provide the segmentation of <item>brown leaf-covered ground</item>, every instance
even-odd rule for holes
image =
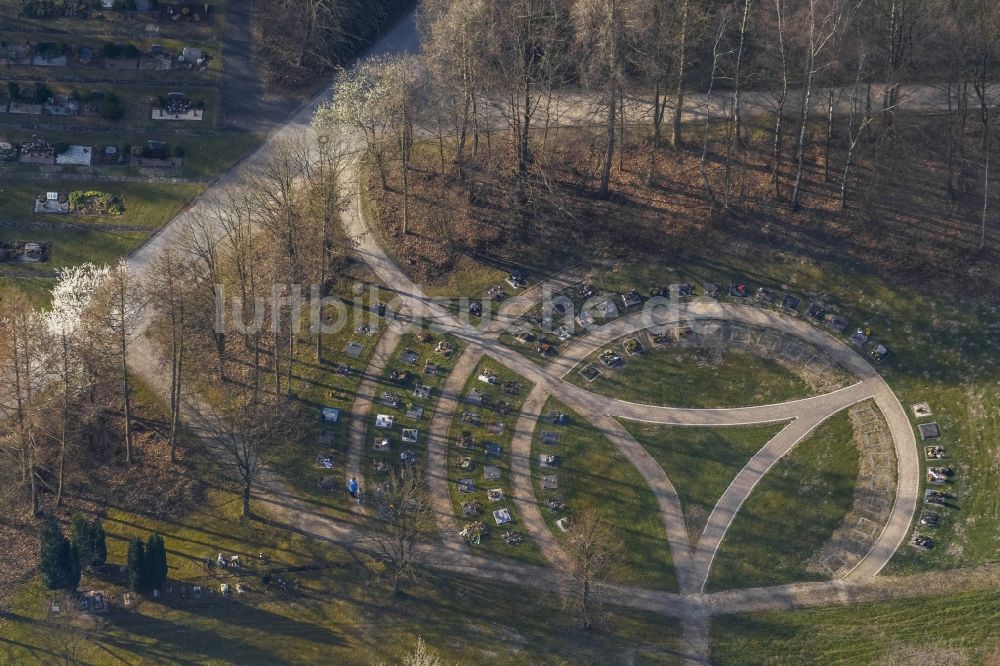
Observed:
[[[203,496],[204,486],[196,474],[192,474],[185,450],[179,449],[178,462],[172,463],[161,423],[143,418],[143,408],[139,405],[133,449],[133,463],[125,466],[115,441],[114,450],[94,455],[78,451],[67,475],[63,507],[56,507],[53,492],[43,492],[41,498],[43,511],[55,514],[68,534],[67,522],[72,515],[79,512],[90,518],[103,515],[108,508],[119,508],[142,514],[162,516],[184,511]],[[6,508],[0,517],[0,600],[6,599],[15,586],[34,573],[39,553],[39,520],[30,515],[28,497],[24,492],[18,491],[5,502]],[[110,424],[119,431],[121,423]]]
[[[720,250],[759,251],[780,250],[819,259],[861,264],[891,281],[912,280],[960,288],[987,287],[998,278],[989,268],[997,262],[997,231],[988,227],[985,250],[978,251],[982,198],[981,165],[975,154],[976,137],[968,136],[969,154],[963,171],[955,158],[955,199],[948,196],[944,128],[936,119],[907,119],[890,143],[862,142],[856,153],[862,166],[851,170],[846,209],[840,206],[840,180],[845,159],[845,137],[834,134],[829,171],[825,174],[825,128],[818,128],[806,155],[806,178],[798,212],[789,206],[795,174],[792,137],[786,138],[777,200],[771,180],[770,129],[750,126],[745,133],[747,148],[733,147],[728,202],[725,193],[724,141],[714,135],[706,171],[715,201],[708,194],[700,171],[702,128],[688,128],[686,147],[676,153],[666,145],[658,152],[655,170],[648,186],[649,152],[647,139],[629,134],[625,149],[616,155],[609,199],[597,199],[603,137],[581,129],[551,130],[545,139],[544,161],[537,161],[519,196],[504,132],[493,133],[488,149],[481,140],[479,158],[467,167],[463,183],[451,164],[447,180],[440,179],[440,158],[436,141],[421,145],[413,158],[409,234],[402,234],[402,180],[398,163],[389,167],[387,191],[375,173],[368,174],[368,198],[383,241],[415,280],[434,285],[471,255],[501,265],[507,262],[547,269],[584,257],[665,259]]]

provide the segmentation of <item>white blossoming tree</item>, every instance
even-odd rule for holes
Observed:
[[[55,396],[60,408],[52,412],[58,419],[53,428],[58,446],[56,503],[61,505],[67,447],[73,417],[72,412],[73,398],[84,386],[86,380],[81,359],[81,348],[83,341],[80,336],[85,312],[90,305],[97,290],[108,278],[110,270],[107,266],[99,266],[87,263],[82,265],[61,270],[58,284],[53,288],[51,309],[44,315],[47,335],[49,339],[47,366],[58,387]]]

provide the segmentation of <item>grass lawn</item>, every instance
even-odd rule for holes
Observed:
[[[46,308],[51,304],[51,290],[55,283],[54,279],[31,278],[27,279],[21,279],[2,277],[2,269],[0,269],[0,298],[4,298],[4,292],[15,291],[20,291],[28,297],[35,307]]]
[[[464,348],[464,344],[452,337],[423,332],[419,333],[410,332],[403,335],[379,379],[378,391],[369,415],[365,444],[364,472],[366,480],[370,485],[389,472],[378,473],[375,469],[376,461],[384,461],[392,471],[399,469],[401,464],[400,454],[405,451],[413,451],[421,465],[425,464],[429,428],[435,405],[441,394],[440,389],[451,370],[452,364]],[[374,424],[379,413],[394,417],[394,426],[390,429],[377,429]],[[402,429],[417,429],[418,439],[416,444],[401,442]],[[389,438],[391,449],[384,452],[374,450],[376,439]],[[400,400],[398,406],[392,406],[383,401],[383,395],[386,391]],[[430,394],[426,397],[417,397],[416,386],[427,387]],[[439,353],[435,351],[440,343],[451,347],[452,353]],[[407,412],[415,407],[423,410],[420,417],[407,416]],[[434,375],[425,372],[426,364],[435,364],[438,370]],[[403,361],[405,355],[409,361],[411,351],[417,358],[411,362]],[[391,376],[393,372],[399,373],[395,379]]]
[[[673,590],[677,588],[668,544],[657,500],[639,473],[598,430],[557,400],[551,398],[546,404],[544,413],[551,411],[567,413],[570,422],[563,426],[555,426],[542,419],[534,434],[531,459],[535,495],[540,501],[540,509],[550,530],[560,541],[566,537],[554,522],[561,517],[572,513],[573,509],[589,505],[602,511],[606,520],[614,527],[624,548],[624,553],[613,575],[616,582]],[[543,454],[556,454],[559,458],[558,470],[542,469],[539,458]],[[546,498],[561,496],[569,509],[553,513],[545,503]],[[555,474],[558,479],[558,490],[542,490],[542,475]],[[553,446],[542,443],[545,432],[557,433],[559,443]]]
[[[603,348],[581,363],[580,369],[592,362],[603,374],[590,383],[575,370],[566,377],[571,382],[600,394],[628,401],[669,406],[711,408],[716,407],[737,407],[777,403],[809,396],[811,391],[800,378],[774,361],[745,353],[723,352],[721,364],[706,363],[707,357],[704,351],[695,349],[673,350],[648,350],[640,355],[628,356],[622,348],[623,339],[612,346],[625,361],[615,369],[606,368],[599,358]]]
[[[663,468],[678,493],[690,537],[696,543],[712,510],[733,479],[755,453],[787,425],[787,423],[723,428],[705,427],[681,427],[644,423],[622,419],[621,423]]]
[[[34,180],[11,178],[0,184],[0,213],[5,221],[86,225],[92,223],[136,226],[151,230],[159,228],[184,205],[204,190],[204,186],[197,184],[177,184],[157,182],[129,183],[95,180]],[[125,210],[121,215],[84,216],[72,214],[35,213],[33,209],[34,196],[51,190],[66,194],[78,190],[86,191],[95,190],[122,197]],[[24,236],[35,232],[26,230],[4,230],[1,237]],[[53,262],[60,261],[54,251]]]
[[[304,538],[291,525],[239,520],[239,498],[224,491],[212,491],[195,512],[165,521],[112,509],[105,520],[110,564],[123,565],[128,537],[159,531],[167,544],[171,596],[156,602],[146,598],[132,611],[115,610],[93,623],[67,621],[68,613],[53,621],[45,615],[45,593],[36,578],[8,599],[11,611],[0,625],[0,662],[25,664],[61,662],[155,664],[399,663],[420,637],[452,663],[571,664],[619,660],[628,653],[640,660],[663,659],[675,664],[679,634],[676,624],[643,613],[617,612],[608,627],[586,632],[576,629],[553,596],[425,571],[420,586],[408,585],[406,596],[398,600],[376,579],[379,566],[328,542]],[[242,554],[248,567],[240,573],[203,570],[201,561],[218,553]],[[85,575],[80,590],[97,589],[118,596],[124,591],[115,574],[104,578]],[[267,568],[294,582],[294,592],[265,591],[259,575]],[[222,582],[248,584],[250,592],[223,600],[217,592]],[[201,601],[178,599],[180,586],[203,585],[207,594]],[[271,559],[261,566],[251,557],[262,551]]]
[[[752,492],[735,517],[718,550],[706,587],[707,591],[781,584],[796,581],[822,579],[819,575],[806,571],[805,563],[832,534],[851,507],[858,468],[858,454],[853,439],[853,431],[847,411],[842,411],[822,424],[772,467]]]
[[[108,264],[129,253],[139,246],[150,235],[146,232],[112,232],[88,230],[72,231],[32,230],[6,231],[0,234],[0,238],[14,240],[26,240],[52,243],[51,260],[44,264],[0,264],[0,278],[6,274],[11,275],[47,278],[55,277],[55,269],[78,265],[85,262],[92,262],[98,264]],[[20,288],[38,289],[38,287],[28,287],[25,281],[17,280],[16,285]],[[49,288],[52,283],[47,281]]]
[[[497,526],[491,514],[494,509],[505,508],[509,509],[513,522],[510,529],[518,532],[521,520],[511,496],[510,485],[510,444],[523,401],[534,384],[485,356],[470,376],[463,389],[449,434],[448,483],[454,509],[461,525],[469,523],[462,513],[462,502],[477,502],[483,510],[479,519],[490,528],[490,534],[472,548],[539,564],[548,563],[530,536],[522,532],[524,539],[522,543],[511,546],[503,542],[502,533],[507,527]],[[473,389],[483,392],[489,399],[487,406],[474,405],[467,401]],[[457,481],[463,478],[472,478],[475,483],[475,493],[458,493]],[[484,465],[494,465],[500,468],[501,480],[485,480]],[[495,503],[488,502],[486,490],[500,487],[505,495],[503,501]],[[499,444],[502,453],[498,456],[488,456],[483,448],[486,443]],[[521,384],[519,395],[508,395],[500,388],[507,383]],[[487,369],[495,374],[497,380],[491,385],[477,379]],[[470,471],[461,471],[458,466],[463,458],[470,458],[475,467]],[[509,402],[509,411],[505,416],[492,407],[504,401]],[[473,439],[472,448],[462,447],[462,433],[468,433]],[[464,414],[478,416],[478,424],[464,421]]]
[[[1000,657],[1000,595],[995,590],[952,594],[917,600],[911,599],[817,609],[769,612],[718,617],[712,621],[712,662],[720,665],[793,664],[992,664]]]

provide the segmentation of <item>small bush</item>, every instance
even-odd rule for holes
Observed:
[[[177,158],[182,158],[185,154],[185,150],[182,146],[176,145],[172,149],[172,155]]]
[[[41,104],[45,103],[52,95],[51,90],[43,83],[39,82],[34,85],[34,98],[36,103]]]
[[[122,117],[124,113],[124,108],[117,95],[112,92],[106,93],[101,101],[99,111],[102,118],[108,120],[116,120]]]
[[[55,143],[53,147],[56,154],[59,155],[64,154],[69,148],[69,143],[59,142]]]

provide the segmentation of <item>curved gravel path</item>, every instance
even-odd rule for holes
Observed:
[[[402,337],[400,327],[394,322],[390,322],[380,338],[376,346],[360,381],[348,417],[348,441],[347,460],[345,468],[345,484],[351,477],[355,477],[360,487],[365,488],[363,460],[369,414],[380,389],[380,379],[394,350]],[[352,511],[363,512],[359,504],[351,502]]]
[[[450,430],[456,410],[459,404],[461,391],[482,356],[481,350],[471,346],[465,349],[457,359],[451,372],[443,385],[432,419],[428,439],[427,483],[438,529],[447,546],[462,550],[468,550],[464,541],[459,535],[460,528],[455,516],[448,485],[448,451]]]
[[[549,562],[558,567],[565,567],[569,560],[545,522],[534,492],[531,467],[532,445],[536,424],[549,397],[544,388],[534,387],[521,406],[521,414],[515,424],[510,449],[511,462],[510,467],[512,496],[525,528]]]

